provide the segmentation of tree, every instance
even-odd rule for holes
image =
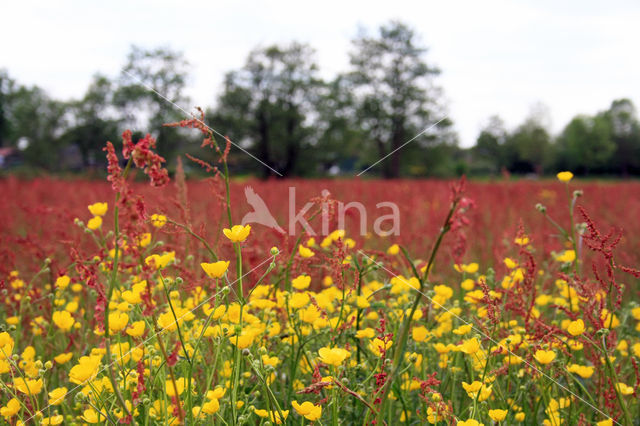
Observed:
[[[505,165],[510,172],[519,173],[534,173],[540,175],[544,173],[544,166],[548,163],[551,152],[551,136],[547,129],[550,125],[550,121],[547,108],[539,104],[533,106],[529,116],[525,119],[524,123],[517,127],[513,133],[509,134],[504,143],[504,151]]]
[[[168,160],[175,151],[181,140],[179,129],[161,126],[165,123],[177,121],[186,118],[184,113],[176,105],[182,108],[189,104],[189,99],[183,93],[186,83],[188,64],[181,52],[177,52],[167,48],[158,48],[151,50],[145,50],[133,45],[122,70],[114,98],[114,102],[121,110],[128,125],[138,128],[150,129],[158,141],[158,152]],[[146,122],[139,119],[145,116]]]
[[[558,159],[561,168],[569,170],[579,174],[587,174],[591,172],[604,172],[610,165],[610,161],[615,150],[615,145],[612,140],[610,123],[604,115],[600,114],[594,117],[582,115],[573,118],[563,131],[558,140]]]
[[[113,84],[104,76],[96,75],[83,98],[77,101],[72,101],[69,105],[70,120],[72,124],[62,137],[67,143],[77,146],[80,152],[83,167],[94,166],[103,157],[102,150],[107,140],[117,140],[120,123],[120,119],[114,116],[113,111],[109,111],[113,101]]]
[[[350,83],[345,76],[339,75],[333,80],[324,84],[321,88],[319,97],[315,105],[317,119],[314,123],[317,138],[314,142],[313,156],[316,162],[320,164],[321,171],[330,173],[345,172],[353,172],[358,161],[362,154],[362,146],[366,137],[357,122],[355,101]]]
[[[321,82],[316,78],[317,66],[313,58],[314,52],[309,46],[294,42],[287,46],[272,46],[252,51],[242,69],[228,73],[225,79],[224,89],[219,99],[217,109],[212,117],[215,126],[222,126],[232,139],[251,151],[265,165],[260,169],[264,177],[275,174],[274,170],[284,176],[305,172],[299,165],[303,149],[310,146],[313,129],[308,122]]]
[[[378,37],[368,37],[365,33],[353,40],[354,50],[349,57],[352,67],[349,77],[354,86],[354,91],[358,108],[357,118],[369,141],[373,142],[377,155],[369,159],[374,162],[389,155],[381,164],[383,177],[392,178],[400,176],[402,156],[409,151],[399,148],[415,135],[445,115],[436,114],[438,91],[432,84],[432,78],[439,74],[439,70],[426,64],[423,57],[427,49],[418,45],[414,31],[404,24],[395,21],[379,28]],[[422,135],[411,148],[437,143],[438,137]],[[445,129],[451,124],[449,120],[444,120],[435,131]]]
[[[627,99],[620,99],[612,102],[610,108],[602,114],[609,123],[610,127],[612,141],[615,146],[612,161],[616,172],[626,175],[631,174],[640,174],[640,124],[637,117],[636,109],[631,100]]]
[[[476,145],[473,149],[473,155],[478,167],[484,171],[493,174],[499,173],[501,169],[505,164],[504,154],[503,151],[505,142],[507,138],[507,132],[503,120],[499,117],[494,115],[490,117],[488,122],[483,128],[476,141]]]
[[[52,99],[40,88],[36,86],[30,87],[14,85],[6,95],[4,101],[4,118],[9,125],[6,129],[8,144],[22,149],[25,161],[32,166],[52,171],[59,170],[60,151],[63,146],[63,142],[60,137],[65,128],[65,104]]]

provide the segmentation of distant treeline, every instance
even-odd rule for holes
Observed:
[[[576,115],[558,136],[550,134],[544,113],[534,112],[516,129],[506,129],[500,117],[489,117],[473,148],[460,148],[450,119],[441,119],[447,115],[441,88],[435,84],[439,69],[425,60],[426,48],[421,45],[414,30],[395,20],[379,28],[374,35],[362,33],[351,42],[350,69],[329,81],[320,78],[312,47],[295,42],[286,45],[257,48],[250,52],[244,66],[227,74],[215,105],[205,109],[206,123],[260,160],[259,162],[237,148],[231,149],[230,162],[236,174],[299,176],[353,175],[386,158],[366,173],[390,178],[402,176],[428,176],[445,177],[463,174],[486,176],[504,173],[544,175],[567,169],[579,174],[640,175],[640,126],[634,105],[627,99],[614,100],[610,106],[594,116]],[[69,101],[54,100],[40,88],[21,85],[4,70],[0,70],[0,169],[55,172],[102,172],[105,164],[102,148],[107,140],[118,142],[122,131],[129,127],[140,137],[148,132],[158,139],[158,149],[172,167],[178,154],[194,153],[204,160],[213,160],[214,154],[199,149],[198,132],[161,126],[188,117],[167,99],[189,111],[193,103],[184,93],[190,67],[182,53],[164,47],[146,50],[133,46],[119,77],[95,75],[83,98]],[[188,171],[197,172],[198,165],[191,165]],[[420,133],[413,142],[404,144]]]

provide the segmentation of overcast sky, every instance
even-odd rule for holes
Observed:
[[[626,96],[640,106],[640,1],[407,1],[397,0],[380,2],[368,1],[194,1],[59,1],[37,2],[21,0],[0,3],[0,68],[6,68],[12,77],[24,84],[38,84],[56,98],[67,99],[81,96],[96,72],[117,76],[132,43],[147,48],[167,46],[184,52],[192,67],[188,92],[196,105],[213,105],[225,71],[242,67],[251,48],[296,40],[308,43],[316,49],[322,76],[327,78],[347,69],[350,43],[360,27],[373,31],[391,19],[399,19],[413,27],[429,50],[425,60],[443,70],[436,82],[443,88],[448,109],[463,146],[472,146],[481,127],[490,115],[499,114],[512,129],[526,117],[534,104],[543,102],[550,110],[552,131],[557,132],[577,113],[592,114],[607,108],[612,100]]]

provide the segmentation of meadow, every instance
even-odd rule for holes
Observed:
[[[221,146],[193,119],[180,125],[198,128],[206,139],[202,147],[219,153],[219,163],[198,165],[211,169],[211,178],[187,181],[180,168],[170,180],[149,136],[134,143],[126,132],[122,144],[108,145],[109,181],[8,178],[0,181],[3,204],[0,214],[0,325],[0,415],[7,424],[399,424],[483,425],[498,424],[632,424],[640,415],[638,358],[640,354],[640,308],[635,301],[640,277],[640,184],[632,182],[582,182],[563,172],[554,180],[477,182],[421,180],[234,180],[227,170],[228,147]],[[285,232],[255,224],[239,224],[251,208],[244,197],[248,185],[258,194]],[[380,236],[374,232],[374,220],[384,214],[377,204],[394,202],[399,212],[398,235]],[[287,233],[292,211],[299,212],[308,201],[311,205],[304,217],[316,235],[299,227]],[[340,224],[338,203],[360,202],[368,216],[362,233],[363,216],[349,208]]]

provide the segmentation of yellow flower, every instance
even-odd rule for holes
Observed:
[[[322,409],[321,405],[315,405],[307,400],[300,405],[296,400],[292,400],[292,405],[296,412],[308,420],[312,421],[316,421],[321,417]]]
[[[145,258],[145,264],[155,266],[156,269],[162,269],[168,265],[171,261],[175,259],[175,251],[166,252],[161,255],[153,254]]]
[[[182,377],[175,380],[175,388],[172,380],[166,380],[165,384],[166,392],[167,396],[171,397],[175,397],[177,392],[177,395],[181,395],[185,388],[186,382],[185,378]],[[192,385],[193,387],[193,382]]]
[[[126,330],[126,334],[133,337],[138,337],[142,336],[145,330],[145,322],[141,320],[140,321],[136,321],[131,324]]]
[[[618,383],[617,384],[617,388],[622,395],[630,395],[634,393],[634,388],[631,386],[626,385],[625,383],[620,382]]]
[[[87,227],[92,230],[96,230],[100,228],[102,225],[102,218],[99,216],[94,216],[94,217],[90,219],[87,223]]]
[[[219,410],[220,406],[218,399],[215,398],[211,399],[202,405],[202,411],[207,414],[214,414]]]
[[[55,311],[52,316],[52,319],[55,325],[64,332],[70,331],[73,326],[75,321],[72,315],[67,311]]]
[[[48,393],[49,399],[49,403],[52,405],[58,405],[65,401],[64,400],[64,399],[67,393],[67,388],[65,387],[61,387],[53,390]]]
[[[16,414],[20,411],[21,407],[20,402],[15,398],[13,398],[7,402],[6,406],[0,408],[0,413],[4,418],[8,420],[8,419]]]
[[[281,411],[283,419],[281,417],[279,411],[270,411],[259,409],[253,409],[254,413],[260,417],[265,418],[269,418],[273,422],[277,424],[282,424],[284,420],[288,418],[289,410],[285,410]]]
[[[479,269],[479,267],[478,263],[472,262],[474,263],[459,265],[455,264],[454,267],[458,272],[463,272],[467,273],[472,274],[476,273]]]
[[[70,281],[70,277],[64,275],[62,276],[61,276],[56,279],[55,286],[56,288],[65,289],[69,285]]]
[[[312,250],[302,245],[299,245],[298,248],[299,254],[304,258],[309,258],[314,256],[315,254]]]
[[[42,419],[41,421],[41,425],[58,425],[62,423],[64,419],[63,415],[57,415],[55,416],[47,417]]]
[[[374,355],[379,357],[382,356],[382,350],[387,351],[392,346],[393,342],[390,340],[386,343],[382,340],[378,338],[374,338],[369,344],[369,349]]]
[[[149,233],[143,233],[141,236],[136,239],[137,245],[140,247],[146,247],[150,244],[151,240],[151,234]]]
[[[550,363],[555,359],[556,355],[554,351],[550,350],[537,350],[534,356],[537,361],[541,364],[545,365]]]
[[[166,216],[159,214],[153,214],[151,217],[151,222],[153,226],[157,228],[161,228],[166,225],[167,221],[167,220]]]
[[[392,255],[396,255],[399,253],[400,249],[398,245],[399,244],[392,244],[387,250],[387,254]]]
[[[428,331],[426,327],[422,326],[416,326],[418,327],[413,327],[412,332],[412,338],[417,342],[421,342],[425,341],[428,335]]]
[[[555,255],[555,259],[560,262],[569,263],[573,262],[576,258],[576,254],[574,250],[566,250],[561,254]]]
[[[559,180],[562,182],[569,182],[573,177],[573,173],[572,173],[568,171],[562,171],[564,172],[559,172],[557,175],[558,180]]]
[[[223,231],[224,235],[231,241],[235,243],[242,242],[249,236],[251,229],[250,225],[243,226],[241,225],[235,225],[231,229],[225,228]]]
[[[220,278],[224,275],[228,268],[230,261],[218,261],[211,263],[201,263],[201,266],[205,273],[211,278]]]
[[[514,416],[516,421],[522,422],[524,421],[526,416],[524,412],[519,412]]]
[[[598,426],[613,426],[613,420],[610,418],[605,420],[599,421],[595,424]]]
[[[318,350],[320,361],[326,364],[330,365],[337,366],[341,365],[344,360],[349,357],[350,353],[346,350],[341,348],[333,348],[323,347]]]
[[[299,290],[303,290],[309,287],[311,281],[311,277],[307,275],[300,275],[292,280],[292,285],[295,289]]]
[[[509,410],[497,409],[493,409],[488,412],[489,416],[492,420],[497,422],[502,421],[506,418],[508,411]]]
[[[58,355],[54,357],[54,361],[58,364],[62,364],[61,365],[67,362],[73,357],[73,353],[71,352],[67,352],[69,353],[63,353]]]
[[[109,329],[111,333],[117,333],[125,328],[129,320],[129,315],[126,313],[118,311],[109,314]]]
[[[93,408],[89,408],[89,409],[84,410],[83,414],[81,418],[86,422],[90,424],[96,424],[104,420],[97,411],[96,412]]]
[[[309,303],[310,299],[308,294],[306,293],[296,293],[291,296],[289,303],[292,308],[297,309],[301,308],[305,306]]]
[[[97,216],[103,216],[107,213],[108,207],[108,203],[106,202],[97,202],[88,206],[88,209],[92,215]]]
[[[586,379],[590,378],[593,374],[595,370],[596,369],[592,366],[583,366],[576,364],[570,364],[567,368],[567,370],[571,373],[577,374],[581,377]]]
[[[484,424],[482,423],[480,423],[474,419],[468,419],[470,420],[463,421],[459,421],[457,422],[457,426],[484,426]]]
[[[470,339],[466,340],[459,346],[459,350],[466,354],[467,354],[471,355],[476,353],[481,348],[480,343],[475,337]]]
[[[36,380],[30,379],[25,379],[21,377],[14,378],[14,387],[20,392],[29,395],[36,395],[40,393],[43,386],[43,382],[41,378]]]
[[[453,333],[457,335],[464,335],[468,333],[472,330],[472,325],[470,324],[464,324],[466,325],[462,325],[457,328],[453,330]]]
[[[101,355],[94,355],[92,356],[83,356],[79,359],[78,364],[71,368],[69,374],[69,378],[72,383],[79,384],[84,384],[86,381],[94,379],[98,373],[101,360]]]
[[[579,319],[575,321],[571,321],[568,326],[567,331],[573,336],[577,336],[582,334],[585,330],[585,325],[583,319]]]
[[[371,328],[364,328],[366,329],[358,330],[356,333],[355,337],[360,339],[363,338],[373,338],[375,334],[375,331]]]
[[[519,237],[515,238],[514,243],[520,246],[524,246],[528,244],[530,240],[529,237],[525,236],[521,237]]]

